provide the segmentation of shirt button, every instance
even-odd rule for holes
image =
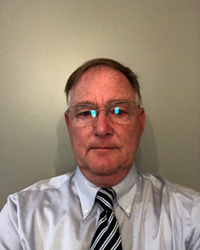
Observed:
[[[130,213],[130,209],[128,208],[126,208],[126,213]]]
[[[87,210],[89,209],[85,209],[84,212],[86,214],[88,214],[89,211]]]

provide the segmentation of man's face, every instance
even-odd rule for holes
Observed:
[[[79,167],[84,176],[93,183],[100,187],[112,186],[118,183],[126,176],[132,165],[136,151],[138,147],[140,139],[144,129],[145,118],[144,109],[137,109],[136,115],[131,117],[125,124],[121,124],[115,123],[110,120],[109,116],[105,116],[104,111],[100,110],[98,117],[94,118],[92,123],[85,125],[76,123],[75,119],[71,115],[66,113],[65,119],[67,124],[73,151]],[[96,105],[98,107],[104,107],[113,101],[122,100],[136,102],[136,95],[128,79],[120,72],[111,68],[101,66],[103,67],[94,67],[85,72],[74,87],[70,91],[69,105],[70,107],[78,104],[89,103]]]

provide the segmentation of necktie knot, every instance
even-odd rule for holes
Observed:
[[[100,205],[104,210],[113,210],[113,202],[116,195],[114,190],[111,188],[103,188],[99,190],[97,194],[96,199]]]

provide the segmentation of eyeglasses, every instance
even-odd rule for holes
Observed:
[[[105,116],[108,116],[113,123],[115,123],[122,124],[127,122],[132,116],[136,116],[137,110],[141,107],[137,103],[129,101],[124,101],[122,102],[113,102],[104,107],[98,107],[92,104],[86,104],[76,105],[69,108],[66,112],[69,114],[71,114],[74,119],[74,123],[75,122],[79,124],[88,124],[94,121],[96,117],[98,117],[100,111],[104,111]]]

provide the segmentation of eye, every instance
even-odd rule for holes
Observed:
[[[127,114],[127,113],[126,109],[125,109],[121,107],[113,107],[110,111],[112,115],[122,116]]]
[[[86,117],[91,115],[91,113],[88,109],[87,111],[79,111],[76,115],[76,117],[80,117],[81,116]]]
[[[125,110],[119,107],[115,107],[113,111],[115,112],[112,112],[116,115],[122,115],[127,113]]]
[[[96,110],[88,108],[83,108],[85,109],[81,109],[77,110],[76,115],[77,118],[80,119],[85,119],[93,117],[96,117]]]
[[[124,121],[128,119],[130,114],[130,113],[129,109],[127,105],[123,103],[118,104],[114,103],[116,104],[111,105],[111,107],[109,107],[109,111],[111,118],[112,118],[117,121]]]

